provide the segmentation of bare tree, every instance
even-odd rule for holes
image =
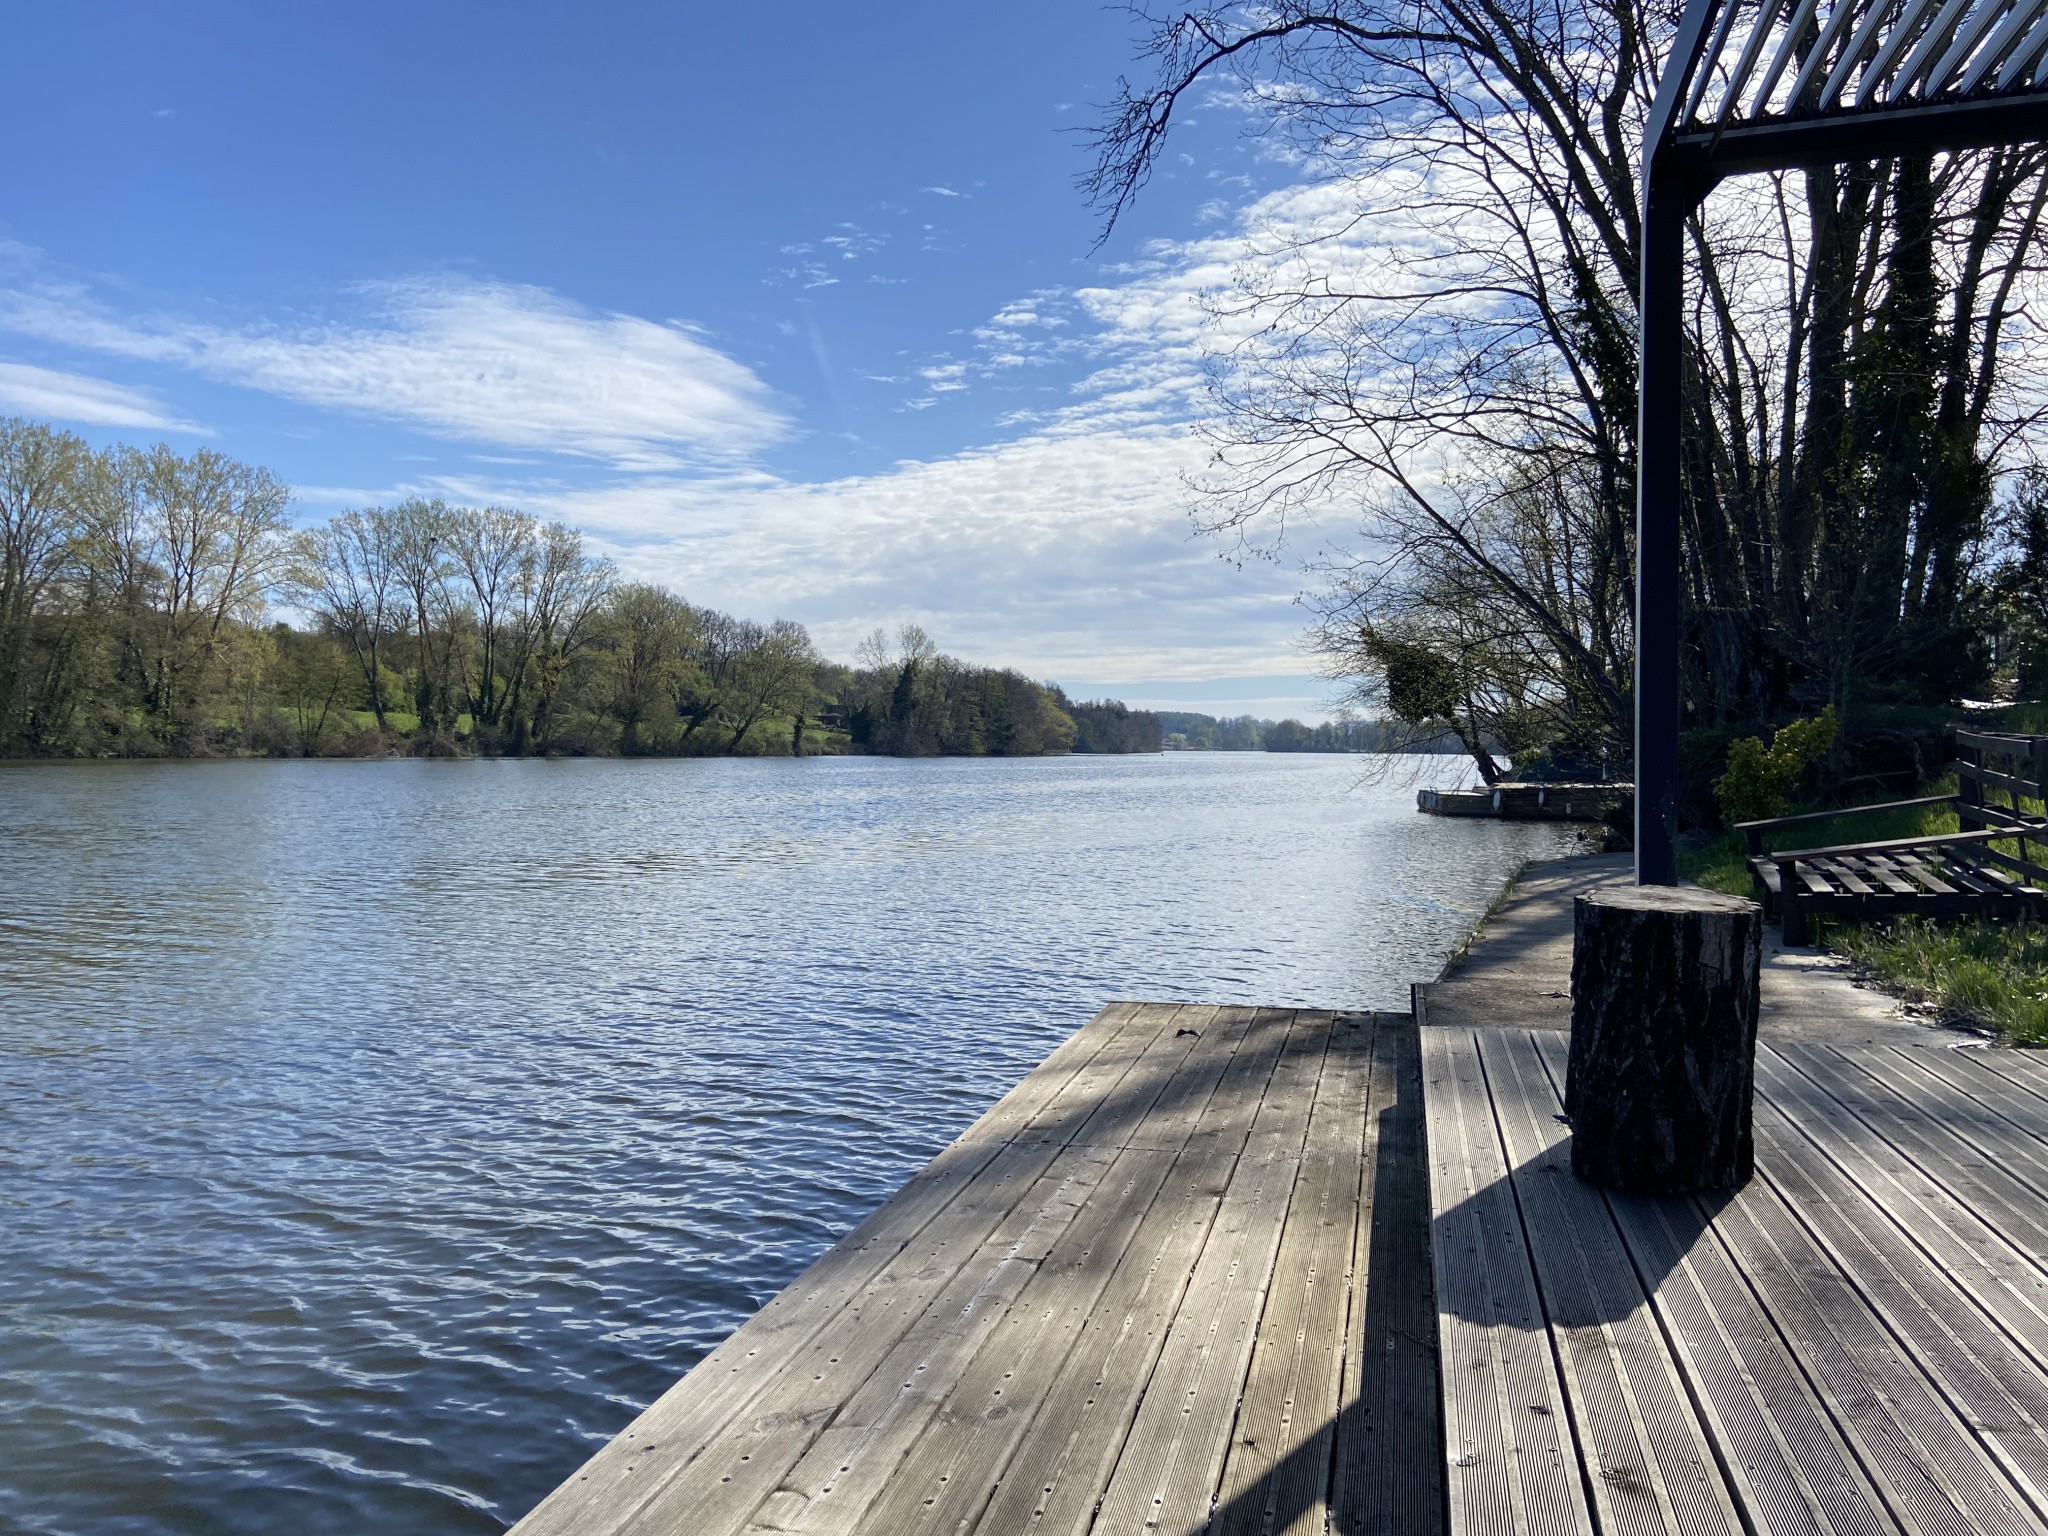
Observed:
[[[532,644],[528,621],[531,595],[537,576],[539,533],[537,521],[529,515],[498,508],[458,508],[448,512],[447,545],[453,569],[467,584],[476,642],[468,657],[466,689],[473,732],[490,738],[502,728],[507,705],[516,689]]]
[[[414,668],[414,712],[432,750],[452,751],[458,713],[455,700],[456,651],[461,619],[447,588],[456,571],[451,548],[451,513],[443,502],[409,499],[388,511],[391,561],[412,631]]]
[[[530,577],[523,585],[521,644],[510,702],[515,722],[515,751],[529,745],[544,751],[551,740],[562,680],[571,660],[594,639],[596,617],[612,589],[615,573],[609,562],[586,555],[580,534],[558,522],[540,529]],[[529,677],[532,701],[530,716],[518,712]]]
[[[289,489],[269,473],[203,449],[187,458],[161,444],[150,450],[117,452],[96,484],[96,534],[122,587],[123,647],[142,689],[145,706],[176,746],[195,747],[207,732],[203,703],[235,636],[230,626],[246,627],[260,617],[268,594],[286,575]]]
[[[1203,524],[1243,535],[1337,504],[1360,512],[1361,553],[1335,569],[1322,635],[1335,665],[1386,681],[1371,641],[1411,630],[1421,602],[1467,602],[1455,632],[1485,638],[1485,648],[1415,631],[1409,644],[1465,644],[1458,667],[1498,656],[1503,699],[1532,687],[1575,751],[1602,744],[1627,761],[1632,637],[1638,139],[1678,7],[1630,0],[1528,0],[1515,4],[1278,1],[1260,8],[1157,17],[1148,50],[1157,76],[1125,93],[1100,131],[1090,190],[1112,221],[1150,174],[1181,104],[1204,82],[1229,83],[1348,196],[1343,215],[1270,226],[1214,315],[1230,346],[1216,367],[1218,473],[1204,484]],[[1894,684],[1939,697],[1969,675],[1969,587],[1993,471],[2031,441],[2034,405],[2012,386],[2014,347],[2032,340],[2023,306],[2038,284],[2045,156],[2035,149],[1854,166],[1727,185],[1693,221],[1687,529],[1689,696],[1696,721],[1760,713]]]
[[[398,562],[399,530],[391,513],[374,509],[340,513],[324,526],[303,532],[297,542],[298,564],[297,582],[300,598],[347,647],[362,676],[364,696],[381,731],[390,729],[383,681],[387,643],[407,625],[408,606]]]
[[[816,672],[822,660],[803,625],[781,619],[759,634],[758,642],[741,653],[733,670],[724,712],[731,732],[725,750],[738,752],[750,731],[765,718],[800,714],[808,708],[814,693]]]

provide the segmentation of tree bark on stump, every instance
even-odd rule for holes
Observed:
[[[1576,898],[1572,987],[1573,1013],[1565,1105],[1572,1132],[1572,1171],[1589,1182],[1629,1192],[1671,1194],[1737,1188],[1753,1172],[1752,1093],[1763,919],[1760,907],[1748,900],[1692,888],[1612,886]]]

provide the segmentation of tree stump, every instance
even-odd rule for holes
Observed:
[[[1589,1182],[1629,1192],[1667,1194],[1738,1188],[1753,1171],[1752,1096],[1763,916],[1753,901],[1693,888],[1612,886],[1576,898],[1572,986],[1573,1014],[1565,1104],[1572,1131],[1572,1171]]]

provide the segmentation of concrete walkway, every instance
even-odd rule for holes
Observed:
[[[1574,898],[1598,886],[1630,879],[1629,855],[1602,855],[1533,862],[1477,931],[1466,950],[1426,992],[1429,1023],[1471,1027],[1500,1026],[1569,1030]],[[1774,926],[1767,929],[1761,984],[1760,1034],[1763,1039],[1834,1045],[1926,1043],[1935,1038],[1968,1039],[1908,1018],[1895,998],[1852,981],[1846,961],[1815,949],[1784,947]]]

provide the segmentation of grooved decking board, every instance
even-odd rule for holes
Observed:
[[[1742,1530],[1759,1533],[2048,1532],[2048,1066],[2025,1057],[1891,1047],[1759,1048],[1756,1177],[1741,1192],[1661,1200],[1596,1190],[1568,1173],[1568,1130],[1556,1117],[1566,1069],[1564,1039],[1538,1030],[1423,1028],[1427,1102],[1453,1531],[1537,1532],[1558,1522],[1554,1489],[1531,1487],[1519,1394],[1497,1389],[1512,1348],[1540,1344],[1553,1364],[1547,1380],[1586,1494],[1573,1513],[1601,1532]],[[1490,1400],[1465,1357],[1491,1304],[1495,1373]],[[1535,1308],[1499,1307],[1524,1276]]]
[[[1593,1530],[1583,1473],[1541,1300],[1480,1053],[1478,1031],[1425,1029],[1422,1033],[1422,1062],[1427,1106],[1433,1239],[1450,1528],[1454,1535],[1511,1532],[1536,1536]]]
[[[1075,1034],[959,1139],[541,1504],[516,1529],[524,1536],[756,1532],[1203,1531],[1325,1531],[1333,1509],[1398,1513],[1369,1529],[1435,1529],[1442,1506],[1415,1024],[1407,1016],[1117,1003]]]

